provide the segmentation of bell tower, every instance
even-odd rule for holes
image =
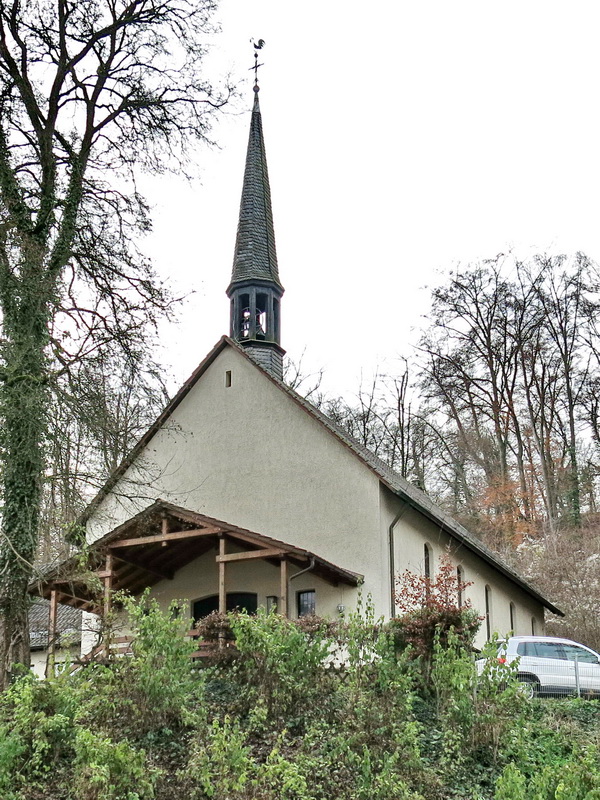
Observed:
[[[259,85],[255,79],[254,97],[235,248],[231,281],[226,292],[230,300],[230,335],[264,368],[281,380],[283,372],[283,356],[285,352],[280,345],[280,304],[284,289],[279,279],[268,173],[259,102]],[[258,51],[264,43],[260,40],[255,46],[255,77],[258,69]]]

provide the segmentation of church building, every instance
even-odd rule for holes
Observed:
[[[407,569],[434,577],[442,554],[449,552],[459,581],[471,584],[464,591],[484,619],[477,642],[480,647],[493,632],[543,633],[545,612],[562,613],[425,494],[394,471],[283,382],[283,350],[280,337],[284,290],[278,270],[268,173],[257,85],[255,88],[232,274],[226,293],[230,299],[230,332],[215,345],[90,504],[84,516],[90,553],[107,590],[122,589],[137,595],[147,588],[165,609],[173,599],[187,599],[190,617],[198,618],[214,610],[266,608],[295,618],[309,613],[335,619],[355,608],[360,593],[371,596],[376,615],[389,619],[396,614],[396,577]],[[54,609],[59,602],[93,613],[97,601],[82,582],[49,576],[39,591]]]

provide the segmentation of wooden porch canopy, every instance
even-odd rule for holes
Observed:
[[[172,580],[178,570],[195,559],[216,548],[215,560],[219,571],[219,587],[220,609],[225,611],[226,563],[262,559],[280,567],[280,607],[283,613],[287,612],[288,565],[295,565],[302,569],[309,567],[312,572],[331,584],[358,585],[362,576],[339,567],[310,552],[283,542],[174,505],[159,499],[150,506],[92,544],[89,553],[89,566],[104,583],[104,607],[109,608],[111,590],[122,590],[135,595],[163,580]],[[43,578],[30,586],[30,593],[50,599],[53,607],[59,603],[90,611],[98,611],[98,597],[81,575],[81,567],[75,558],[45,574]],[[228,543],[236,546],[236,552],[228,552]]]

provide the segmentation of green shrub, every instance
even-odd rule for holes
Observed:
[[[57,681],[41,682],[32,674],[27,674],[16,680],[0,697],[0,787],[13,789],[22,784],[43,781],[55,768],[60,759],[71,755],[75,738],[75,724],[74,719],[78,706],[77,694],[73,687]]]
[[[237,635],[237,656],[228,664],[191,670],[188,653],[193,645],[180,636],[188,624],[163,614],[146,599],[130,606],[136,638],[133,656],[42,682],[26,674],[0,695],[0,800],[218,800],[549,800],[600,800],[600,705],[592,700],[527,700],[519,690],[516,665],[499,663],[494,642],[481,675],[461,637],[450,629],[435,637],[428,684],[410,647],[398,653],[391,632],[374,619],[370,598],[340,626],[313,618],[296,623],[274,615],[230,615],[228,623]]]
[[[230,618],[239,658],[236,663],[236,673],[242,694],[247,702],[252,704],[258,700],[266,705],[270,718],[283,720],[294,716],[300,708],[305,709],[313,703],[313,698],[321,692],[328,679],[324,664],[330,650],[330,641],[327,637],[327,624],[323,622],[308,633],[292,621],[274,613],[268,614],[260,612],[255,618],[244,613],[232,614]]]
[[[265,800],[314,800],[308,791],[307,782],[298,763],[289,760],[282,755],[281,749],[286,743],[286,732],[281,733],[275,746],[271,748],[265,759],[256,759],[248,742],[249,731],[243,729],[240,723],[227,716],[221,721],[215,719],[206,731],[201,733],[193,746],[186,773],[188,778],[187,795],[191,800],[203,798],[226,798],[230,800],[247,800],[254,798]]]
[[[73,765],[74,789],[77,800],[149,800],[154,797],[153,783],[147,774],[144,750],[137,750],[125,741],[115,743],[108,738],[103,737],[85,729],[78,729],[75,741],[75,757]]]
[[[119,658],[107,667],[95,666],[91,668],[97,692],[102,692],[102,703],[92,702],[89,707],[89,722],[104,727],[108,733],[117,729],[124,734],[138,737],[154,729],[183,724],[193,709],[199,709],[198,703],[191,700],[201,693],[201,678],[193,666],[190,656],[196,647],[194,641],[183,635],[191,628],[191,621],[177,615],[182,603],[172,602],[166,614],[162,612],[157,602],[144,595],[138,601],[125,597],[123,601],[133,639],[131,656]],[[81,673],[90,675],[90,668]]]
[[[529,778],[514,764],[508,764],[497,781],[494,800],[600,800],[600,766],[597,750],[586,752],[574,752],[567,761],[548,763]]]

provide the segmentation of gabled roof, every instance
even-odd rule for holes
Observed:
[[[307,400],[303,398],[283,382],[265,370],[239,345],[227,336],[223,336],[188,379],[130,453],[113,473],[85,511],[81,522],[85,523],[95,509],[179,405],[207,369],[226,347],[231,347],[246,359],[270,381],[278,387],[343,444],[378,477],[383,484],[403,501],[437,525],[457,542],[480,557],[554,614],[564,616],[563,612],[553,604],[489,549],[481,541],[436,504],[428,495],[411,484],[324,414]]]
[[[236,240],[231,281],[228,292],[238,283],[257,279],[275,283],[282,289],[279,278],[268,172],[257,86],[255,86],[255,98],[252,113]]]
[[[111,554],[112,588],[136,595],[160,581],[173,579],[179,569],[212,550],[217,551],[220,536],[240,547],[242,551],[228,557],[240,561],[246,558],[260,558],[277,565],[282,558],[302,569],[306,568],[329,583],[357,586],[364,576],[340,567],[307,550],[158,499],[152,504],[93,543],[89,548],[88,561],[91,570],[103,567],[107,552]],[[79,559],[73,558],[48,571],[42,579],[30,585],[30,592],[48,597],[53,589],[57,591],[59,602],[87,610],[93,609],[98,594],[88,575],[82,574]]]

